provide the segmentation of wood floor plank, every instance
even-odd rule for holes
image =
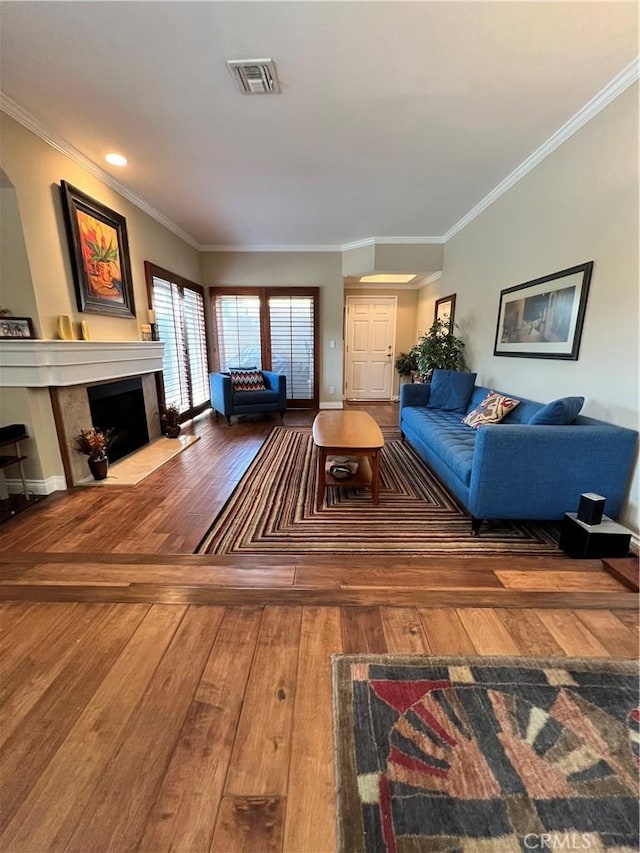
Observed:
[[[387,653],[387,647],[379,607],[345,607],[341,609],[342,641],[345,654],[366,654]]]
[[[293,732],[288,787],[283,852],[288,853],[311,853],[336,850],[335,827],[335,790],[334,786],[331,655],[342,652],[340,613],[338,608],[304,607],[302,617],[297,684],[293,720]]]
[[[579,610],[574,613],[578,618],[607,650],[613,657],[634,657],[638,655],[638,640],[637,635],[625,625],[610,611],[601,610],[595,611]]]
[[[637,634],[640,633],[640,612],[637,610],[613,610],[614,615],[621,621],[631,630]]]
[[[2,696],[0,703],[0,745],[7,740],[50,685],[54,683],[77,650],[78,644],[85,642],[85,636],[98,615],[105,610],[106,605],[90,604],[77,605],[68,604],[66,614],[59,615],[54,629],[47,632],[38,645],[31,649],[22,659],[3,669]]]
[[[573,611],[561,609],[555,609],[548,612],[541,610],[537,612],[539,618],[568,656],[575,657],[610,657],[607,649],[577,616]]]
[[[501,609],[495,611],[523,656],[551,657],[564,655],[564,651],[537,615],[536,611],[523,609],[519,610],[511,609]]]
[[[609,574],[603,571],[601,573],[591,572],[537,571],[527,571],[497,570],[495,574],[507,589],[518,589],[526,591],[552,591],[559,590],[563,591],[598,592],[603,591],[618,592],[625,588],[619,581]]]
[[[475,648],[461,621],[457,612],[453,609],[435,608],[421,608],[418,611],[422,623],[428,646],[433,655],[456,655],[475,654]]]
[[[65,849],[84,809],[90,801],[96,784],[115,750],[122,732],[154,673],[186,610],[183,606],[154,605],[148,612],[64,741],[31,790],[0,839],[0,850],[34,850],[61,851]]]
[[[211,853],[266,853],[280,853],[282,846],[284,807],[284,800],[276,797],[233,797],[225,796],[221,802],[220,811],[211,848]]]
[[[477,653],[481,655],[520,655],[520,650],[494,609],[460,608],[457,612],[476,649]]]
[[[83,643],[78,644],[57,679],[49,686],[27,714],[20,726],[6,742],[0,752],[2,812],[0,816],[0,832],[4,830],[69,732],[144,616],[147,606],[110,605],[97,615],[86,632]]]
[[[118,853],[136,850],[157,790],[164,775],[215,637],[222,614],[221,609],[189,607],[174,635],[142,699],[131,716],[116,750],[95,788],[90,802],[85,809],[66,848],[77,853],[85,853],[89,850]]]
[[[41,644],[46,643],[46,639],[50,631],[58,631],[62,623],[66,624],[72,618],[70,606],[59,603],[42,604],[40,608],[29,608],[22,620],[18,620],[15,633],[7,637],[0,650],[0,664],[3,674],[3,681],[9,678],[12,670],[17,666]]]
[[[297,607],[267,607],[265,609],[238,728],[225,788],[225,795],[239,797],[286,797],[291,743],[291,723],[294,705],[301,623],[301,609]]]
[[[153,805],[140,844],[140,850],[151,851],[175,850],[197,853],[209,850],[233,747],[237,725],[256,644],[262,615],[262,608],[237,608],[226,610],[194,697],[181,730],[177,745]]]
[[[415,608],[384,607],[380,609],[387,651],[392,654],[425,654],[429,652],[429,647],[424,632],[419,614]]]

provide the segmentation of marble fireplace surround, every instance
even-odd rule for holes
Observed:
[[[155,375],[162,370],[163,343],[157,342],[120,341],[116,342],[17,340],[1,340],[0,345],[0,387],[49,388],[67,486],[74,485],[88,478],[87,458],[73,449],[73,439],[80,431],[92,426],[87,387],[127,378],[141,377],[145,409],[150,442],[161,435],[161,428]]]

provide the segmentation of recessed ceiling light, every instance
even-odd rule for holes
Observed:
[[[121,167],[127,165],[127,158],[117,153],[109,153],[105,156],[105,160],[112,165]]]
[[[373,275],[362,276],[359,281],[369,283],[389,283],[404,284],[409,282],[416,277],[416,274],[377,274]]]

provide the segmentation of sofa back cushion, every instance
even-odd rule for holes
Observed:
[[[574,397],[565,397],[551,402],[544,406],[529,419],[528,423],[532,425],[567,425],[573,423],[580,411],[584,403],[584,397],[580,396]]]
[[[427,406],[429,408],[462,413],[466,412],[468,404],[472,394],[477,374],[439,369],[434,369],[431,381],[429,399]]]

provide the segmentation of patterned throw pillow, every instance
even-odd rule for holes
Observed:
[[[230,376],[232,384],[232,392],[241,392],[262,390],[266,390],[264,379],[262,372],[258,370],[230,370]]]
[[[511,411],[518,405],[520,401],[512,398],[506,397],[495,392],[490,392],[475,409],[474,409],[463,418],[462,422],[475,429],[484,424],[498,423]]]

